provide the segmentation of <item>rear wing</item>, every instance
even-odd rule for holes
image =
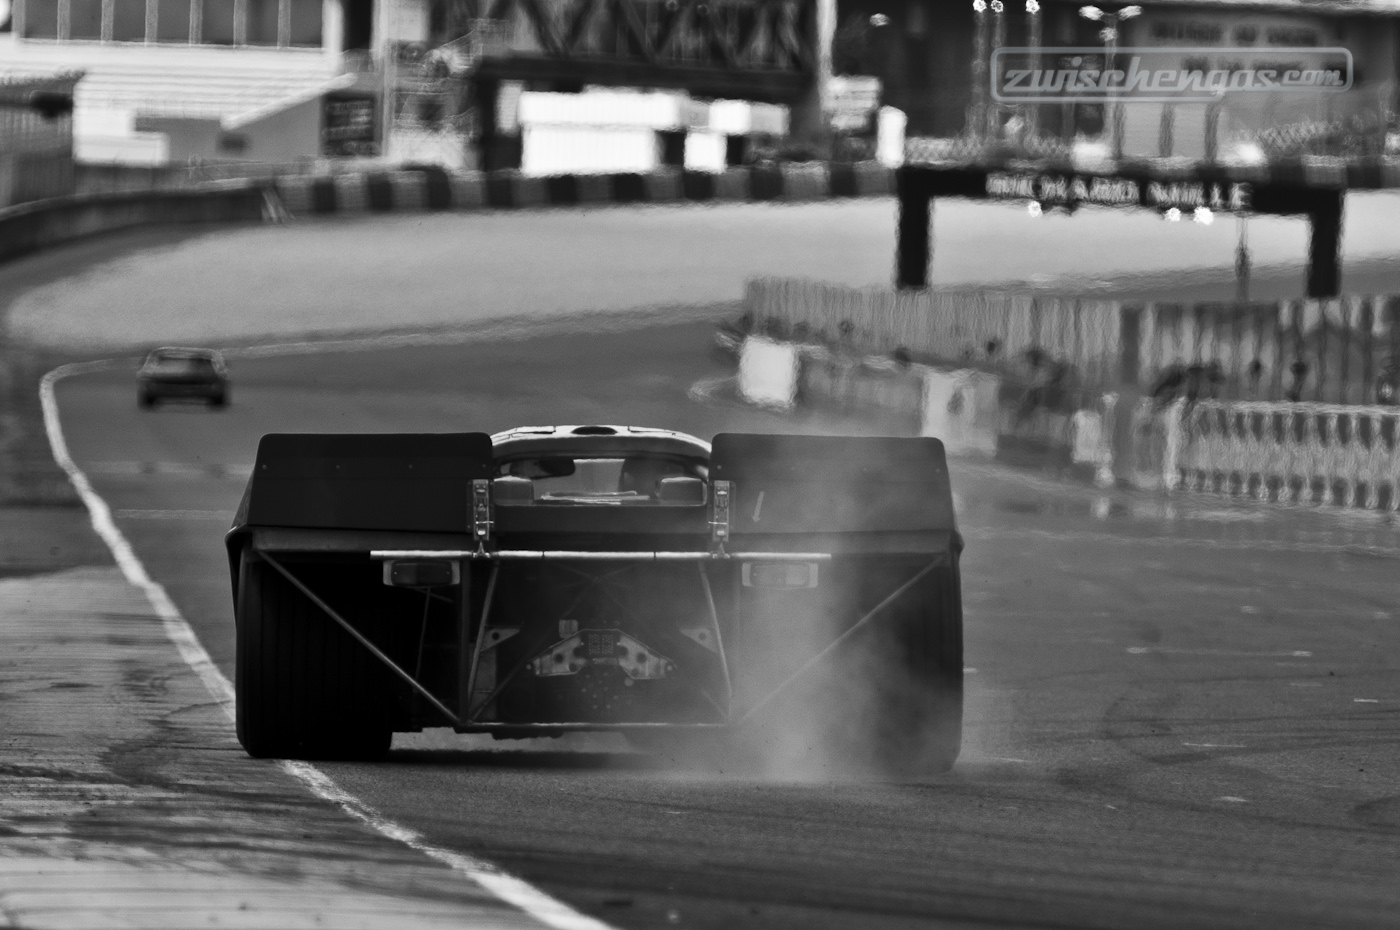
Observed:
[[[472,492],[475,481],[489,480],[492,469],[490,437],[483,433],[449,433],[445,434],[270,434],[261,438],[254,469],[235,525],[327,529],[386,530],[459,533],[470,532],[473,521]]]
[[[710,474],[716,507],[716,530],[731,546],[761,549],[791,546],[800,540],[805,548],[882,551],[926,551],[959,546],[945,451],[941,442],[935,438],[849,437],[725,433],[714,437]]]
[[[335,531],[344,551],[424,555],[440,551],[445,558],[534,559],[689,559],[776,556],[780,554],[930,553],[960,548],[943,445],[934,438],[849,437],[723,433],[714,437],[706,509],[694,513],[693,531],[678,537],[694,542],[672,551],[649,549],[510,548],[499,545],[491,480],[494,470],[490,437],[483,433],[438,434],[268,434],[261,440],[254,469],[228,538],[231,562],[236,565],[237,550],[253,531]],[[451,548],[398,544],[412,534],[452,536]],[[559,508],[561,531],[587,516],[583,508]]]

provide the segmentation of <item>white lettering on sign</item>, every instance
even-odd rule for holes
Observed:
[[[1147,188],[1147,201],[1149,205],[1164,208],[1184,208],[1207,207],[1213,210],[1223,210],[1236,211],[1249,209],[1249,186],[1245,184],[1235,184],[1187,182],[1149,182]]]
[[[1132,179],[1108,177],[1017,174],[1005,172],[989,172],[984,190],[989,198],[1034,200],[1044,205],[1057,205],[1077,203],[1112,206],[1144,206],[1182,209],[1204,207],[1217,211],[1242,211],[1250,208],[1250,190],[1248,184],[1213,182],[1140,182]]]
[[[1093,178],[1090,190],[1090,195],[1088,199],[1095,203],[1115,205],[1137,204],[1140,199],[1140,192],[1138,183],[1132,180],[1104,178]]]
[[[1000,198],[1035,198],[1037,193],[1034,186],[1032,177],[1023,175],[995,174],[988,174],[986,185],[986,192],[989,197]]]

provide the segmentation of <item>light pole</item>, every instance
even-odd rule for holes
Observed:
[[[1118,27],[1119,23],[1136,17],[1142,13],[1142,8],[1136,5],[1126,6],[1115,12],[1107,12],[1095,6],[1087,5],[1080,8],[1080,17],[1104,24],[1099,34],[1105,45],[1105,72],[1114,70],[1115,59],[1119,34]],[[1114,160],[1121,160],[1123,153],[1123,114],[1121,102],[1117,100],[1116,88],[1109,86],[1108,114],[1111,121],[1111,134]]]
[[[1032,49],[1030,67],[1032,74],[1038,73],[1041,67],[1040,49],[1042,41],[1042,18],[1038,15],[1041,8],[1039,0],[1025,0],[1025,10],[1029,17],[1027,46]],[[1026,107],[1027,138],[1031,140],[1035,140],[1039,133],[1039,105],[1032,103]]]
[[[995,78],[991,70],[991,55],[998,49],[1005,45],[1005,35],[1006,31],[1005,12],[1003,0],[990,0],[990,5],[993,15],[993,25],[991,47],[988,53],[988,92],[991,83]],[[987,107],[987,136],[994,139],[1000,137],[1000,111],[998,105],[993,103]]]
[[[985,85],[987,81],[987,26],[985,14],[987,9],[987,0],[971,0],[974,13],[974,51],[971,69],[971,103],[967,123],[969,135],[976,139],[984,139],[987,121],[985,100],[988,89]]]
[[[1247,218],[1242,214],[1237,217],[1238,242],[1236,252],[1236,300],[1242,304],[1248,302],[1251,265],[1251,259],[1248,246],[1247,225]]]

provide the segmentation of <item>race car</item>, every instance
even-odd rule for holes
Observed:
[[[522,427],[497,434],[266,434],[226,542],[236,619],[237,735],[252,757],[374,759],[387,753],[393,733],[438,727],[515,739],[587,730],[620,731],[642,745],[730,738],[817,707],[838,733],[899,771],[945,771],[958,756],[962,724],[962,612],[957,531],[943,446],[937,439],[721,433],[710,442],[678,432],[636,426]]]
[[[227,370],[221,354],[213,350],[194,348],[165,347],[156,349],[148,354],[138,373],[138,402],[142,408],[153,408],[158,401],[165,399],[200,400],[213,407],[225,407],[229,399]]]

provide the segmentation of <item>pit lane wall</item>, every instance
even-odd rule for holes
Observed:
[[[742,332],[739,389],[750,400],[773,405],[804,404],[880,409],[925,434],[942,436],[952,453],[989,455],[1007,462],[1069,469],[1102,485],[1213,490],[1264,499],[1400,510],[1400,407],[1377,404],[1377,384],[1395,373],[1400,353],[1400,297],[1380,296],[1237,306],[1120,303],[979,293],[860,290],[792,280],[758,280],[747,288],[745,319],[729,333]],[[790,370],[787,390],[770,374],[765,384],[753,370]],[[793,359],[786,369],[772,361],[784,351]]]

